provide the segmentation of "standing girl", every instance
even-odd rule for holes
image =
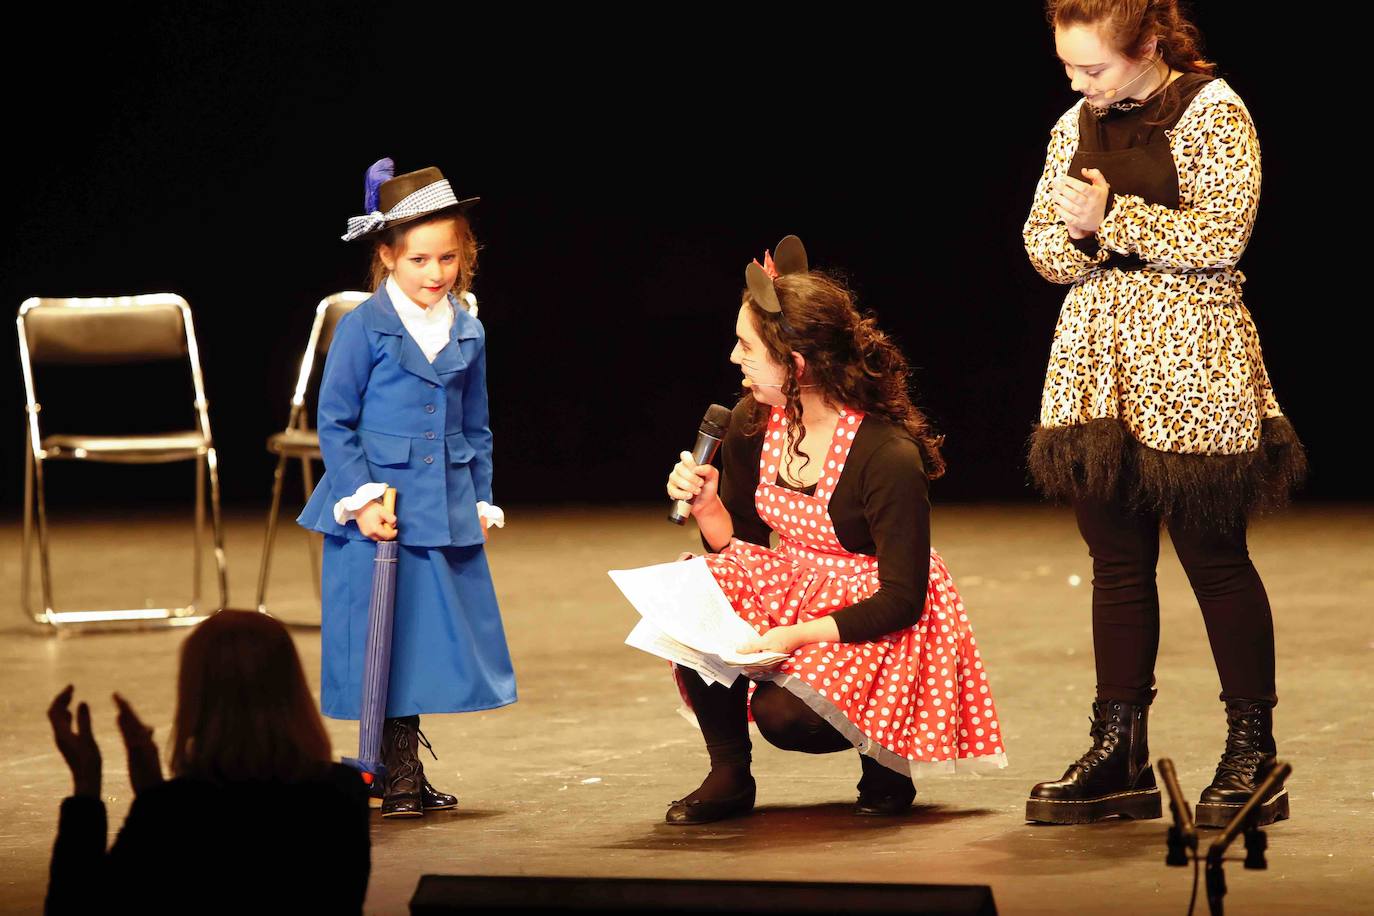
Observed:
[[[320,389],[318,427],[325,473],[298,522],[324,534],[321,708],[327,717],[359,718],[375,540],[399,540],[390,676],[381,752],[386,771],[382,816],[416,817],[428,810],[455,807],[458,800],[431,787],[418,757],[419,714],[475,711],[515,702],[514,676],[483,544],[488,524],[504,525],[503,515],[492,503],[492,447],[485,378],[485,336],[482,324],[459,305],[476,269],[476,244],[464,212],[477,198],[459,200],[437,167],[392,177],[392,161],[384,158],[368,170],[365,216],[350,219],[345,239],[370,238],[374,246],[372,277],[376,293],[339,322],[328,354]],[[399,490],[396,514],[385,513],[379,500],[387,485]]]
[[[1049,0],[1057,52],[1080,99],[1056,123],[1023,238],[1032,263],[1044,277],[1071,286],[1056,328],[1030,462],[1033,475],[1047,494],[1070,499],[1093,560],[1093,629],[1097,676],[1091,747],[1056,781],[1035,785],[1026,806],[1028,820],[1057,823],[1160,816],[1160,797],[1149,762],[1147,727],[1159,638],[1159,607],[1155,576],[1161,522],[1165,524],[1202,609],[1226,704],[1228,735],[1217,773],[1196,807],[1198,824],[1220,826],[1250,796],[1260,767],[1276,753],[1270,713],[1276,702],[1274,637],[1269,601],[1248,554],[1245,517],[1253,509],[1282,502],[1304,469],[1303,452],[1271,389],[1253,320],[1240,299],[1244,277],[1236,268],[1253,227],[1260,190],[1260,152],[1248,109],[1198,52],[1199,31],[1179,11],[1177,0]],[[1263,823],[1288,816],[1288,797],[1281,791],[1264,801]]]

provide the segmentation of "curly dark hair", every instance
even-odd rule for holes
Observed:
[[[742,295],[757,331],[773,360],[783,366],[792,365],[792,351],[801,354],[806,361],[805,384],[817,386],[825,402],[836,407],[847,407],[878,415],[904,428],[920,449],[928,479],[941,477],[946,469],[941,453],[942,437],[934,435],[924,414],[912,403],[909,387],[910,370],[906,358],[871,316],[859,313],[853,294],[840,279],[819,270],[781,275],[773,282],[783,314],[769,313],[756,304],[747,290]],[[801,383],[794,372],[785,372],[782,391],[786,399],[785,416],[794,429],[802,424]],[[749,434],[757,434],[769,411],[758,403]],[[799,438],[788,449],[806,465],[811,458],[802,451]]]

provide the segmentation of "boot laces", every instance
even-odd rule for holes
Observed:
[[[1093,741],[1092,747],[1079,758],[1075,765],[1086,771],[1092,769],[1109,758],[1115,749],[1120,739],[1119,714],[1113,713],[1109,715],[1103,714],[1090,719],[1090,736]]]
[[[1242,714],[1234,718],[1229,724],[1226,745],[1218,765],[1218,776],[1231,773],[1247,782],[1252,782],[1265,755],[1259,745],[1261,723],[1258,718]]]
[[[388,761],[388,779],[393,788],[408,784],[417,787],[422,773],[418,756],[413,753],[408,753],[408,729],[394,725],[394,746],[397,753],[395,761]]]
[[[430,742],[421,730],[417,727],[416,732],[418,740],[423,747],[428,750],[436,761],[438,760],[437,755],[434,751]]]

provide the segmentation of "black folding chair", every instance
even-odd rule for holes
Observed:
[[[26,617],[39,624],[57,626],[80,624],[189,625],[226,605],[228,595],[217,461],[190,307],[183,298],[172,293],[111,298],[30,298],[22,304],[17,317],[18,339],[26,399],[27,436],[21,578],[21,606]],[[57,610],[50,566],[50,538],[45,496],[44,464],[54,460],[135,464],[196,461],[192,594],[186,606],[160,608]],[[148,435],[44,434],[40,427],[41,404],[37,396],[36,370],[46,374],[60,366],[127,365],[184,358],[188,364],[193,388],[195,428]],[[200,609],[207,478],[219,604],[208,611]],[[30,594],[31,555],[35,532],[39,546],[42,610],[33,607]]]

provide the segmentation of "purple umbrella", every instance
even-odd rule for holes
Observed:
[[[368,631],[365,653],[359,731],[358,758],[344,758],[344,762],[375,778],[382,776],[380,749],[389,682],[398,544],[396,540],[377,541],[372,590],[368,616]],[[383,497],[383,508],[389,515],[395,512],[396,489],[387,488]]]

